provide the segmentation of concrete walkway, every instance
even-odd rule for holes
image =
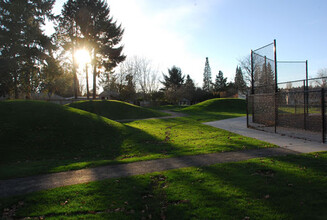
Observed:
[[[188,156],[173,158],[155,160],[147,161],[116,165],[112,165],[94,168],[43,175],[21,178],[5,180],[0,180],[0,197],[4,197],[29,193],[32,192],[49,189],[76,184],[86,183],[88,182],[112,178],[124,177],[168,170],[194,166],[203,166],[221,163],[241,161],[259,157],[279,156],[291,154],[296,154],[296,152],[281,148],[263,148],[265,149],[247,150],[235,152],[216,153],[212,154]]]
[[[327,151],[327,144],[306,140],[298,138],[289,137],[284,135],[267,132],[254,129],[246,128],[246,117],[238,117],[240,118],[235,118],[217,121],[209,122],[204,123],[204,124],[219,128],[235,133],[245,136],[254,138],[271,143],[290,150],[302,153],[306,153],[323,151]]]

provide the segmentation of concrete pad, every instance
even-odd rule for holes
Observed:
[[[327,151],[327,144],[296,138],[274,133],[267,132],[249,128],[247,128],[246,123],[246,117],[240,117],[236,118],[203,123],[205,124],[245,136],[250,137],[267,142],[274,144],[287,149],[301,153],[306,153],[323,151]]]

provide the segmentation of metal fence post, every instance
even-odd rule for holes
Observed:
[[[321,105],[322,121],[322,142],[325,143],[325,91],[323,87],[321,90]]]
[[[306,131],[306,118],[307,120],[306,113],[307,106],[306,97],[306,91],[307,93],[306,86],[306,82],[304,79],[303,83],[304,87],[304,97],[303,95],[304,101],[304,106],[303,104],[304,108],[303,110],[304,112],[304,128]]]
[[[253,52],[251,49],[251,94],[254,94],[254,73],[253,58]]]
[[[248,110],[249,106],[249,104],[248,93],[246,96],[246,108],[247,122],[247,128],[249,128],[249,108]]]
[[[278,99],[278,94],[276,91],[274,97],[275,99],[274,100],[275,114],[275,121],[274,125],[275,124],[274,128],[274,132],[277,133],[277,129],[278,115],[278,107],[277,103]]]
[[[308,60],[306,60],[306,86],[305,84],[306,98],[305,96],[307,105],[306,112],[305,112],[308,116],[309,112],[309,92],[308,77]]]
[[[253,50],[251,50],[251,94],[253,97],[255,92],[254,89],[254,68],[253,61],[254,63],[253,56]],[[252,111],[252,122],[256,121],[255,120],[254,105],[254,97],[251,99],[253,99],[251,103],[252,107],[251,109]]]
[[[275,134],[277,131],[278,115],[278,108],[277,104],[278,96],[278,88],[277,71],[277,50],[276,39],[274,39],[274,53],[275,69]]]

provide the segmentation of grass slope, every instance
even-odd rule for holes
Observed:
[[[241,99],[223,98],[215,98],[217,99],[212,99],[181,109],[176,109],[178,111],[189,114],[195,119],[202,122],[209,121],[225,119],[233,117],[237,117],[244,116],[246,112],[246,101]]]
[[[28,217],[51,219],[327,219],[327,165],[327,153],[314,154],[291,155],[285,157],[263,158],[253,159],[241,162],[221,164],[198,168],[188,168],[117,179],[113,179],[53,189],[22,196],[0,199],[0,210],[3,210],[3,217],[11,217],[9,213],[15,213],[17,219]]]
[[[220,129],[205,125],[189,117],[181,117],[183,118],[161,119],[138,121],[125,124],[135,130],[130,139],[142,144],[140,149],[139,146],[134,146],[133,151],[128,151],[126,157],[134,158],[135,156],[148,155],[154,156],[158,158],[162,157],[203,154],[218,152],[234,151],[248,149],[255,149],[276,146],[258,140],[246,137]],[[147,139],[144,134],[148,134],[156,139]]]
[[[44,102],[22,101],[0,102],[0,137],[2,141],[0,148],[0,179],[26,176],[43,173],[59,172],[64,171],[117,163],[123,163],[162,158],[218,152],[271,147],[276,146],[254,139],[245,137],[202,124],[190,117],[167,119],[140,120],[124,124],[118,123],[98,115],[74,108]]]
[[[2,165],[0,169],[1,176],[10,175],[11,170],[10,167],[20,167],[22,173],[28,172],[25,168],[34,166],[35,172],[39,169],[45,171],[47,169],[51,170],[51,167],[65,164],[65,160],[91,159],[97,158],[99,152],[112,158],[120,154],[120,146],[127,128],[121,124],[108,119],[88,112],[73,108],[45,102],[31,101],[6,101],[0,103],[0,137],[1,141],[0,154],[0,160]]]
[[[160,112],[150,109],[143,108],[135,105],[124,102],[112,100],[110,101],[104,101],[99,100],[95,101],[81,101],[69,104],[69,106],[97,114],[108,118],[113,120],[132,119],[140,119],[156,117],[167,116],[168,114]]]

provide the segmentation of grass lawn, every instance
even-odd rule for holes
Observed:
[[[200,122],[204,122],[217,120],[221,120],[236,117],[246,116],[246,101],[241,99],[221,98],[217,98],[215,99],[211,99],[197,104],[183,108],[176,108],[175,111],[181,112],[190,115],[191,118],[196,120]]]
[[[168,114],[150,109],[141,107],[131,104],[124,102],[113,100],[108,101],[106,100],[98,100],[94,101],[81,101],[69,104],[68,106],[76,108],[83,110],[103,116],[112,120],[133,119],[142,119],[147,118],[167,116]]]
[[[137,161],[170,157],[247,149],[270,147],[275,146],[250,138],[244,137],[219,129],[204,125],[189,117],[163,120],[145,120],[122,124],[94,114],[74,108],[43,102],[9,101],[11,102],[0,102],[0,114],[5,117],[0,118],[1,130],[0,135],[2,142],[0,149],[1,160],[0,173],[0,179],[5,179],[39,174],[65,171],[109,164],[133,162]]]
[[[186,168],[125,178],[113,179],[53,189],[22,196],[0,199],[0,209],[5,217],[10,211],[15,213],[16,218],[31,217],[40,217],[48,219],[180,219],[327,219],[327,213],[327,153],[294,155],[282,157],[252,159],[244,162],[229,163],[197,168]]]
[[[21,176],[26,176],[34,174],[60,171],[62,166],[68,166],[62,170],[74,168],[74,162],[84,162],[93,159],[103,157],[115,157],[121,154],[120,147],[127,131],[126,126],[108,119],[82,110],[45,102],[33,101],[6,101],[0,103],[0,136],[1,140],[0,151],[0,178],[5,178]]]
[[[290,114],[288,113],[295,114],[303,114],[305,110],[304,110],[303,106],[299,106],[291,107],[287,106],[289,107],[278,107],[278,110],[280,114],[286,113]],[[321,114],[321,108],[317,107],[309,107],[307,110],[309,114]]]

